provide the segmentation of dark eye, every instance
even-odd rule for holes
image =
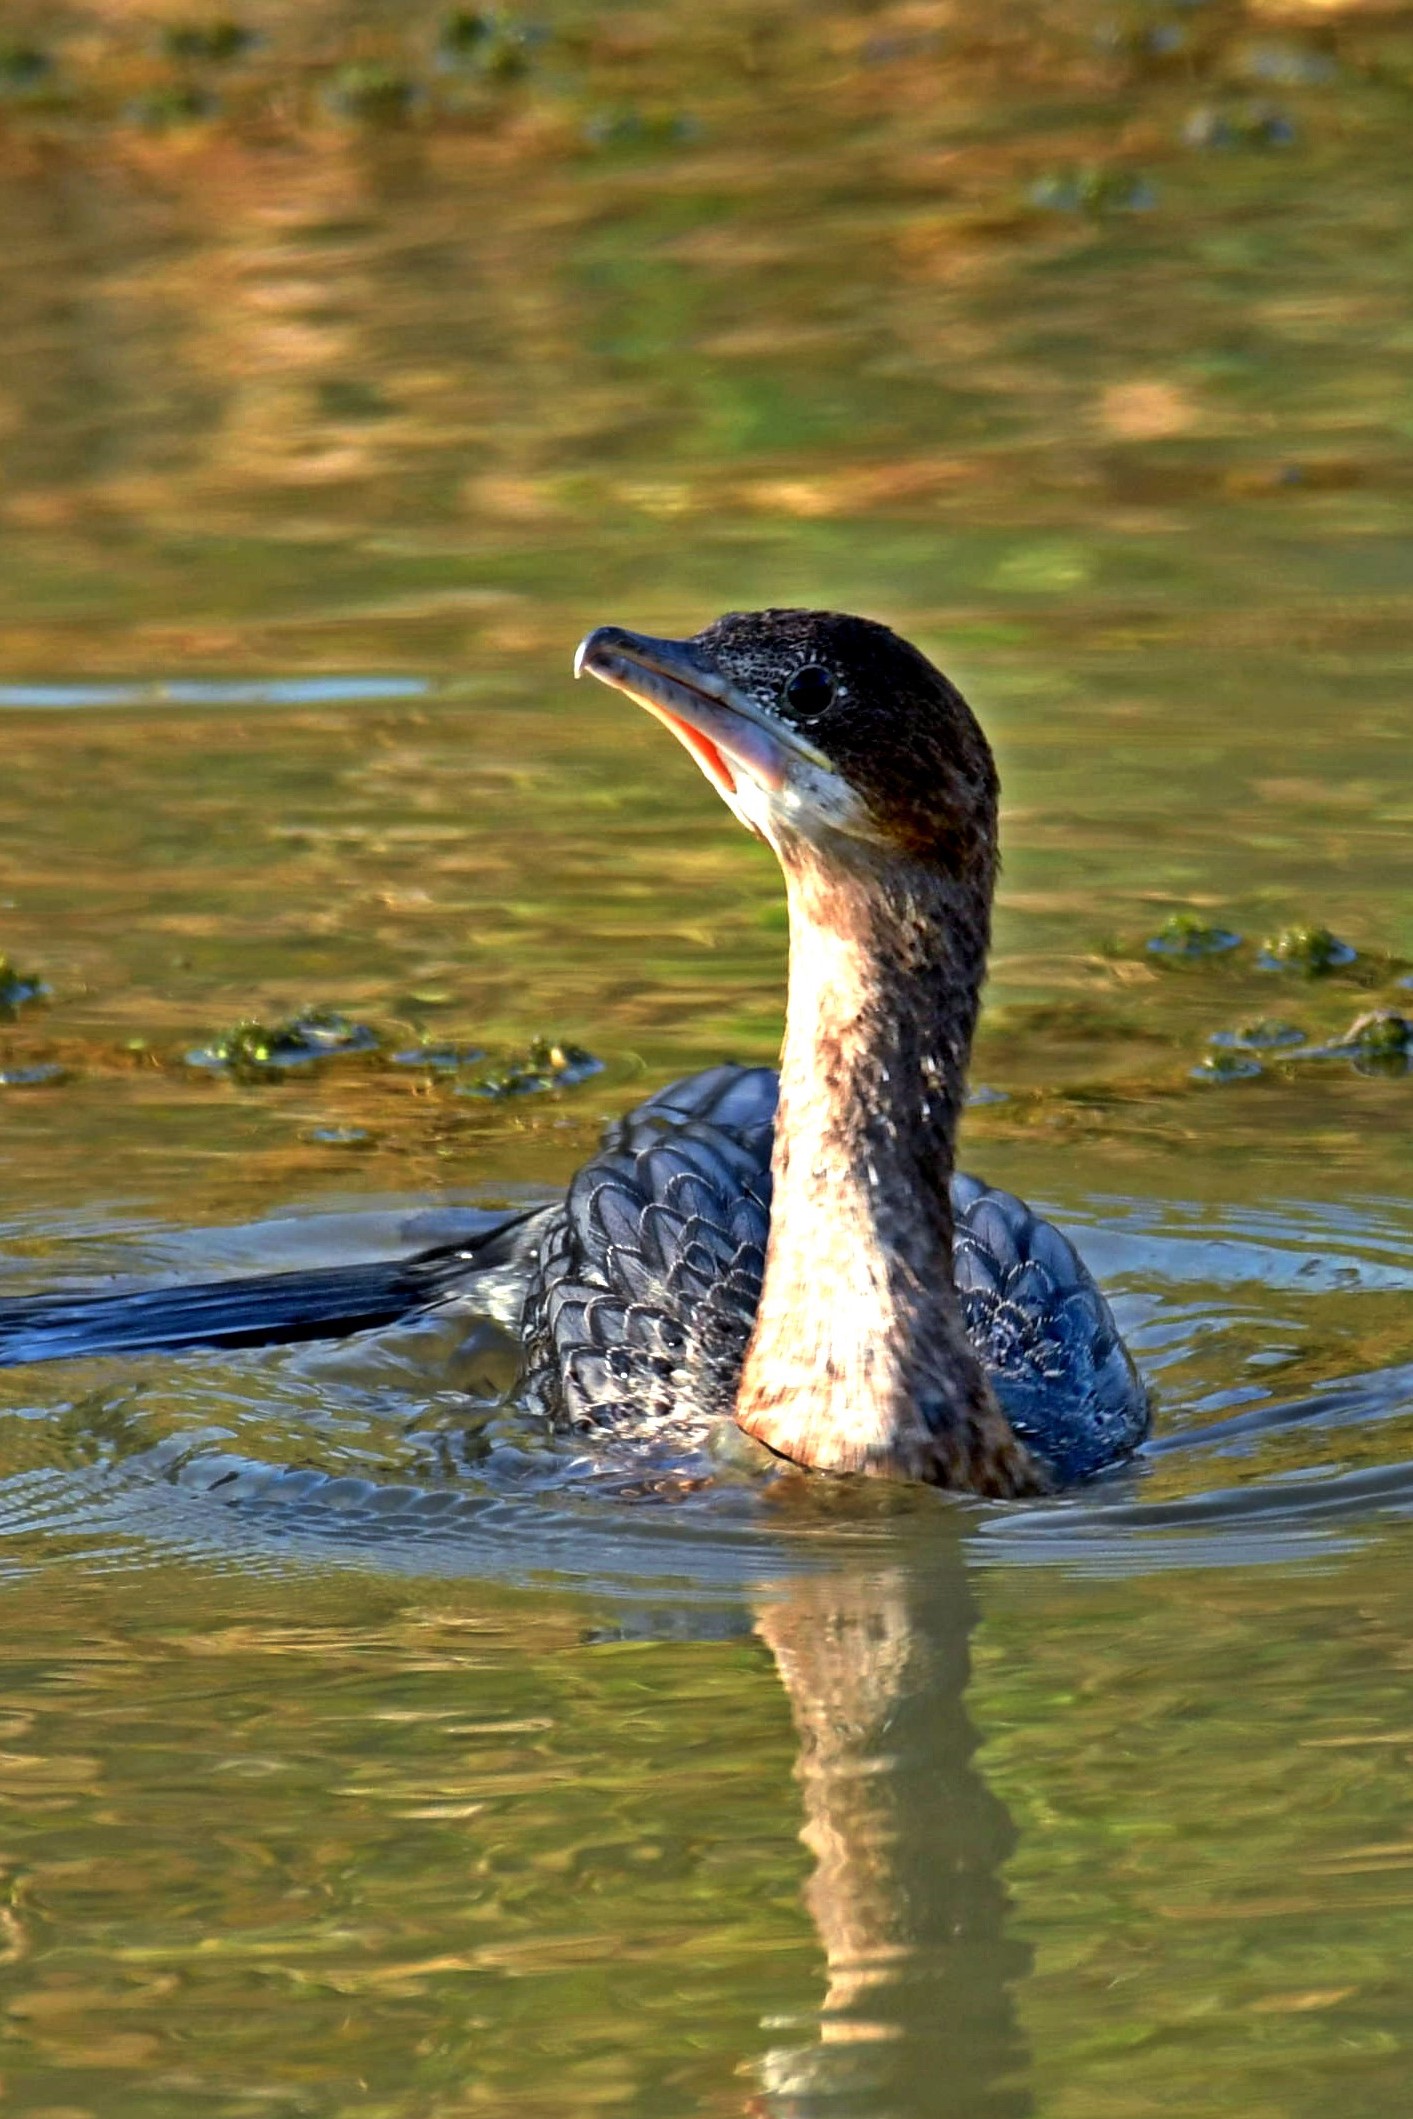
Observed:
[[[783,687],[783,702],[796,714],[806,716],[818,715],[827,709],[835,697],[836,681],[831,672],[821,665],[809,664],[795,671]]]

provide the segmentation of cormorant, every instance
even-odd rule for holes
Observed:
[[[343,1335],[429,1306],[495,1264],[523,1269],[523,1390],[553,1424],[588,1432],[691,1441],[727,1417],[778,1455],[806,1466],[918,1480],[987,1495],[1020,1496],[1084,1477],[1132,1452],[1148,1429],[1148,1400],[1105,1300],[1067,1238],[1017,1199],[954,1171],[954,1142],[986,960],[997,858],[997,774],[985,736],[960,693],[918,650],[878,622],[827,612],[775,609],[725,616],[685,641],[600,626],[581,643],[574,665],[644,705],[683,742],[736,817],[775,851],[785,879],[790,925],[789,997],[780,1070],[719,1066],[665,1088],[615,1125],[559,1203],[507,1221],[483,1238],[396,1264],[335,1268],[95,1296],[41,1296],[0,1305],[0,1362],[122,1350],[254,1344]]]

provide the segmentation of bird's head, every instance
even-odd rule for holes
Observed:
[[[623,691],[665,723],[687,748],[736,816],[786,860],[800,841],[825,858],[908,858],[959,876],[989,870],[994,862],[997,798],[996,770],[984,735],[960,693],[918,650],[880,623],[847,615],[794,608],[725,615],[688,640],[655,638],[610,625],[591,631],[579,647],[574,668]]]

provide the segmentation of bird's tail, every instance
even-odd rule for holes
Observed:
[[[286,1271],[178,1285],[148,1284],[104,1293],[51,1293],[0,1301],[0,1366],[109,1354],[251,1347],[339,1337],[392,1323],[437,1303],[477,1273],[516,1257],[528,1216],[518,1215],[465,1243],[438,1247],[403,1260]]]

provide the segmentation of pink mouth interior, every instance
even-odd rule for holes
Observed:
[[[644,700],[649,709],[678,739],[695,759],[708,778],[722,795],[730,796],[736,793],[736,781],[730,766],[723,754],[711,740],[689,724],[659,705]]]

